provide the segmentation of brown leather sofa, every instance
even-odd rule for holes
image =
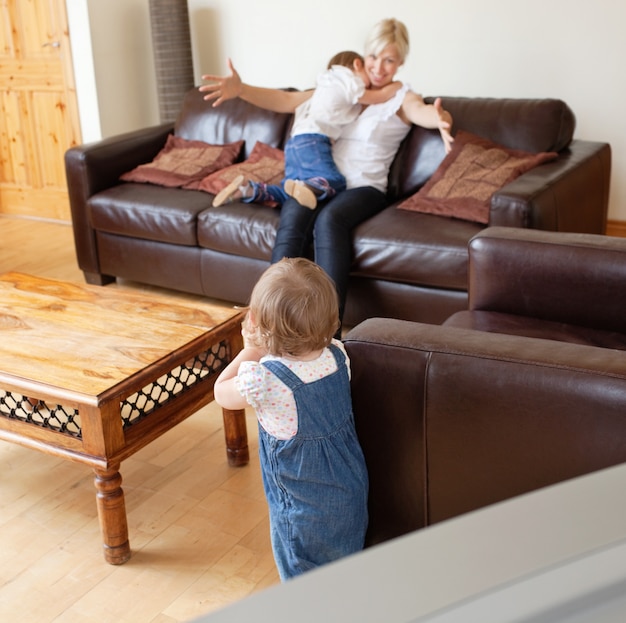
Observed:
[[[626,283],[626,239],[504,228],[488,228],[470,243],[470,310],[455,314],[441,326],[387,319],[370,319],[354,328],[345,339],[352,366],[352,388],[356,425],[370,473],[370,545],[523,493],[626,461]]]
[[[257,140],[282,149],[289,130],[292,116],[265,111],[237,99],[214,108],[208,105],[195,88],[187,94],[178,122],[149,128],[70,149],[65,157],[78,263],[89,283],[105,284],[118,277],[245,304],[254,284],[268,264],[279,217],[278,210],[239,203],[211,209],[212,196],[205,192],[119,182],[119,175],[153,159],[165,143],[168,133],[216,144],[245,140],[244,159],[248,156]],[[389,208],[361,225],[354,233],[354,261],[344,322],[349,326],[374,315],[437,323],[467,306],[467,244],[484,226],[476,223],[395,209],[398,201],[414,193],[433,174],[444,155],[439,133],[414,126],[400,149],[390,171]],[[454,117],[456,129],[464,129],[509,147],[531,151],[558,151],[558,159],[527,172],[493,196],[489,224],[562,231],[605,233],[611,164],[610,146],[604,143],[572,139],[576,123],[572,111],[562,100],[527,100],[443,97],[444,105]]]

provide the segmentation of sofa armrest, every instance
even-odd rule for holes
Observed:
[[[489,227],[478,234],[469,242],[469,309],[498,312],[617,332],[626,333],[626,239],[592,234],[575,234],[503,227],[497,228]]]
[[[94,233],[89,222],[87,207],[87,201],[92,195],[118,184],[120,175],[143,163],[150,162],[165,145],[167,137],[173,130],[173,124],[168,123],[115,136],[103,140],[70,148],[65,154],[65,165],[74,236],[79,267],[83,270],[88,281],[98,282],[99,268]]]
[[[532,490],[626,461],[626,359],[620,351],[545,340],[388,319],[370,319],[355,327],[346,337],[345,344],[351,360],[353,405],[357,430],[370,474],[370,515],[368,545]]]
[[[608,143],[574,140],[567,149],[563,150],[556,161],[541,165],[524,174],[497,192],[492,196],[489,224],[493,226],[503,226],[574,232],[605,233],[607,216],[611,167],[611,150]]]
[[[424,453],[423,405],[425,372],[429,354],[421,348],[420,332],[428,325],[371,319],[358,325],[346,336],[345,345],[351,361],[352,397],[356,428],[368,467],[369,477],[369,524],[366,545],[373,545],[426,526],[425,489],[426,468]]]

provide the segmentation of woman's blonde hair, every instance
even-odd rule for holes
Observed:
[[[257,330],[253,340],[257,346],[273,355],[289,355],[297,357],[325,347],[329,344],[339,327],[338,296],[334,283],[320,267],[311,261],[303,258],[286,258],[272,265],[263,273],[253,290],[250,301],[250,310]]]
[[[390,44],[395,44],[402,63],[404,63],[409,52],[409,38],[408,31],[404,23],[394,18],[388,18],[380,21],[373,27],[366,41],[364,54],[378,56],[382,50]]]

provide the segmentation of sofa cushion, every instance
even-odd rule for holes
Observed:
[[[390,169],[388,181],[388,196],[391,201],[406,197],[418,191],[434,173],[446,155],[444,146],[438,131],[413,125],[407,136],[401,144]]]
[[[234,163],[238,158],[244,143],[239,141],[225,145],[213,145],[194,140],[187,140],[170,134],[164,147],[151,162],[142,164],[123,174],[120,178],[123,181],[143,183],[151,183],[163,186],[192,188],[210,173],[226,167]]]
[[[506,147],[535,153],[542,152],[560,152],[571,143],[575,128],[575,116],[565,102],[555,99],[468,98],[442,96],[442,104],[453,116],[453,132],[464,130],[483,137]],[[436,171],[446,154],[438,131],[413,126],[401,145],[390,169],[388,192],[391,201],[403,199],[418,191]],[[424,102],[431,104],[437,98],[428,96]]]
[[[87,202],[91,224],[94,229],[110,233],[147,240],[191,246],[197,246],[196,222],[198,214],[211,207],[211,197],[205,193],[196,191],[132,183],[124,183],[93,195]]]
[[[284,176],[284,152],[261,142],[257,142],[249,157],[243,162],[232,165],[210,174],[200,182],[197,189],[214,194],[218,193],[239,175],[243,175],[246,180],[260,183],[273,184],[279,184]]]
[[[398,205],[402,209],[463,219],[484,224],[489,222],[491,196],[498,190],[524,173],[538,165],[557,158],[557,152],[542,152],[535,154],[520,150],[513,150],[471,133],[462,130],[457,133],[451,150],[433,175],[419,191]]]
[[[269,261],[274,244],[279,220],[280,212],[274,209],[256,204],[245,204],[236,202],[201,212],[198,216],[197,227],[198,243],[201,247],[232,255]]]
[[[551,321],[512,314],[489,311],[473,310],[458,312],[449,317],[443,324],[447,326],[465,329],[552,340],[619,350],[626,350],[626,336],[622,333],[585,327],[566,323]]]
[[[181,138],[199,140],[212,144],[226,144],[241,140],[245,142],[242,158],[248,158],[256,142],[260,141],[276,148],[283,148],[293,117],[290,113],[277,113],[265,110],[238,98],[226,101],[215,107],[203,99],[203,94],[195,87],[187,93],[184,99],[182,109],[176,122],[174,133]]]
[[[463,290],[467,290],[467,242],[484,227],[475,223],[396,209],[394,204],[358,226],[354,234],[354,256],[352,273],[359,276],[409,284]]]
[[[562,100],[552,99],[470,98],[441,96],[444,108],[450,112],[453,118],[455,130],[464,130],[489,139],[508,148],[522,150],[534,153],[555,151],[559,152],[566,148],[572,141],[576,124],[573,112]],[[431,103],[437,98],[429,97],[426,102]]]

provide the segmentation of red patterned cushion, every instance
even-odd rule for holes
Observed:
[[[216,194],[234,179],[238,175],[243,175],[246,180],[271,184],[280,184],[284,176],[284,152],[259,141],[255,145],[248,159],[240,163],[234,164],[209,175],[202,180],[198,188],[207,192]]]
[[[558,154],[554,152],[531,153],[519,150],[512,150],[489,140],[464,131],[458,131],[451,150],[427,183],[416,193],[397,206],[401,209],[458,218],[479,223],[488,224],[491,198],[496,191],[533,167],[556,158]]]
[[[192,188],[197,187],[201,180],[212,172],[227,167],[236,161],[245,142],[239,141],[224,145],[211,145],[201,141],[187,140],[170,134],[167,139],[165,147],[159,152],[152,162],[140,165],[120,177],[122,181],[133,182],[150,183],[163,186]]]

